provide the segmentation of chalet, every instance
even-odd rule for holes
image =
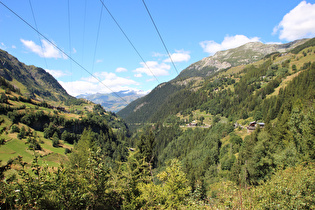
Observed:
[[[189,127],[193,127],[197,126],[197,123],[193,122],[192,122],[188,124]]]
[[[247,128],[248,132],[251,131],[255,130],[257,126],[258,127],[259,125],[260,128],[264,128],[265,124],[266,123],[258,123],[255,121],[251,122],[250,122]]]

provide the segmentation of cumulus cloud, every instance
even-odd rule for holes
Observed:
[[[127,72],[128,70],[127,69],[122,67],[119,67],[114,71],[119,72]]]
[[[275,34],[279,33],[279,38],[283,40],[291,41],[302,38],[307,38],[314,37],[315,35],[315,4],[308,3],[305,1],[303,1],[283,17],[282,21],[273,29],[273,34]]]
[[[53,76],[53,77],[58,78],[69,75],[69,73],[66,73],[60,70],[52,70],[46,69],[44,70]]]
[[[5,44],[2,42],[0,44],[0,48],[4,50],[7,48]]]
[[[147,61],[146,63],[142,62],[139,64],[143,67],[138,68],[134,70],[133,71],[133,72],[140,73],[144,73],[148,75],[149,76],[153,76],[153,74],[156,76],[164,76],[169,75],[169,71],[168,71],[171,67],[170,65],[163,63],[159,64],[158,62],[154,61]]]
[[[168,55],[157,52],[153,52],[152,55],[152,57],[164,57]]]
[[[42,44],[42,46],[38,45],[34,42],[30,40],[28,40],[20,39],[24,46],[41,57],[50,58],[60,58],[67,59],[67,56],[62,53],[53,46],[52,44],[45,40],[41,40]]]
[[[204,41],[200,42],[200,45],[203,49],[205,53],[206,52],[212,55],[219,51],[235,48],[245,44],[249,42],[259,42],[261,38],[257,37],[249,38],[248,37],[244,35],[240,35],[230,36],[227,35],[224,39],[220,44],[212,40],[208,41]]]
[[[99,80],[96,79],[92,77],[84,78],[82,78],[82,80],[70,82],[66,82],[60,81],[59,82],[69,94],[73,96],[77,96],[81,94],[107,93],[111,93],[112,91],[117,92],[123,90],[127,90],[125,89],[131,90],[136,89],[129,86],[132,85],[138,85],[140,84],[135,81],[130,79],[119,77],[115,74],[113,73],[103,72],[99,72],[94,74]]]
[[[171,55],[172,61],[175,62],[182,62],[186,61],[185,62],[189,61],[191,57],[190,58],[190,53],[189,51],[179,50],[175,50],[176,52],[172,54]],[[169,58],[165,60],[163,61],[165,62],[171,62],[171,59]]]
[[[141,73],[137,73],[139,74],[136,74],[133,76],[139,78],[143,76]]]

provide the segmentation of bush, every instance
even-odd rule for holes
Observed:
[[[257,187],[254,191],[255,202],[257,202],[255,206],[259,209],[313,209],[315,206],[315,163],[306,163],[296,167],[278,171],[270,180],[261,186]]]
[[[65,149],[64,155],[65,154],[67,154],[72,152],[70,149],[66,148]]]
[[[15,133],[16,131],[16,133],[20,132],[20,130],[18,126],[14,124],[14,125],[11,126],[11,133]]]
[[[0,140],[0,145],[4,145],[5,144],[5,140],[6,139],[2,138]]]

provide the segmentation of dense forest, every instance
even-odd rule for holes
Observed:
[[[132,132],[124,121],[113,113],[107,112],[99,105],[93,105],[91,110],[84,109],[73,111],[77,118],[62,115],[63,111],[49,111],[49,103],[37,102],[24,96],[4,79],[0,80],[3,91],[0,96],[1,104],[1,135],[14,135],[29,146],[28,150],[33,152],[32,161],[27,162],[20,155],[2,164],[0,170],[0,208],[70,209],[257,209],[315,209],[315,85],[315,55],[314,38],[287,53],[273,53],[256,62],[237,69],[229,68],[209,75],[202,80],[192,79],[187,82],[180,80],[177,86],[167,83],[158,86],[149,97],[159,105],[146,107],[145,112],[153,112],[148,115],[139,111],[137,129]],[[56,166],[45,165],[41,159],[41,146],[40,139],[47,139],[57,146],[63,142],[71,145],[71,149],[65,149],[65,161]],[[71,106],[83,106],[84,101],[72,99]],[[1,138],[2,147],[9,143],[5,138]],[[138,107],[128,106],[130,112]],[[4,126],[9,121],[9,126]]]

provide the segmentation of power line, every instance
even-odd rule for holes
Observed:
[[[72,52],[71,41],[71,25],[70,10],[70,0],[68,0],[68,29],[69,45],[69,51],[70,57],[72,56]],[[71,82],[72,80],[72,63],[70,60],[70,64],[71,78]]]
[[[44,59],[47,70],[48,68],[47,61],[46,59],[44,50],[43,45],[41,41],[40,37],[37,33],[39,41],[39,44],[40,42],[42,52],[44,56]],[[36,20],[33,9],[32,5],[31,0],[29,0],[29,2],[31,10],[35,25],[35,26],[38,31],[38,28]]]
[[[21,20],[31,28],[35,31],[46,40],[62,53],[66,56],[72,61],[76,64],[82,69],[92,76],[94,78],[101,84],[111,91],[113,93],[122,100],[126,102],[127,105],[128,103],[127,101],[112,90],[106,85],[98,78],[91,73],[79,63],[71,57],[65,52],[41,33],[35,28],[20,16],[7,6],[1,1],[0,2],[0,3],[10,11]]]
[[[85,38],[85,32],[86,18],[86,12],[87,0],[85,0],[84,15],[83,30],[82,46],[82,58],[81,62],[83,62],[84,56],[84,52]]]
[[[165,43],[158,29],[152,16],[144,0],[142,0],[143,3],[147,11],[154,26],[156,30],[163,45],[173,65],[177,73],[178,74],[179,74],[177,69],[170,54],[168,49],[167,48]]]
[[[149,70],[158,82],[159,83],[160,83],[159,81],[152,71],[143,58],[140,54],[139,52],[129,38],[122,28],[111,13],[108,8],[107,8],[102,0],[100,0],[103,6],[107,11],[118,27],[125,37],[136,52],[143,62],[144,64]]]
[[[94,68],[96,53],[97,47],[99,36],[100,29],[102,17],[103,9],[103,7],[101,7],[101,11],[100,14],[98,27],[96,41],[94,51],[94,53],[92,67],[92,73],[94,73]]]

